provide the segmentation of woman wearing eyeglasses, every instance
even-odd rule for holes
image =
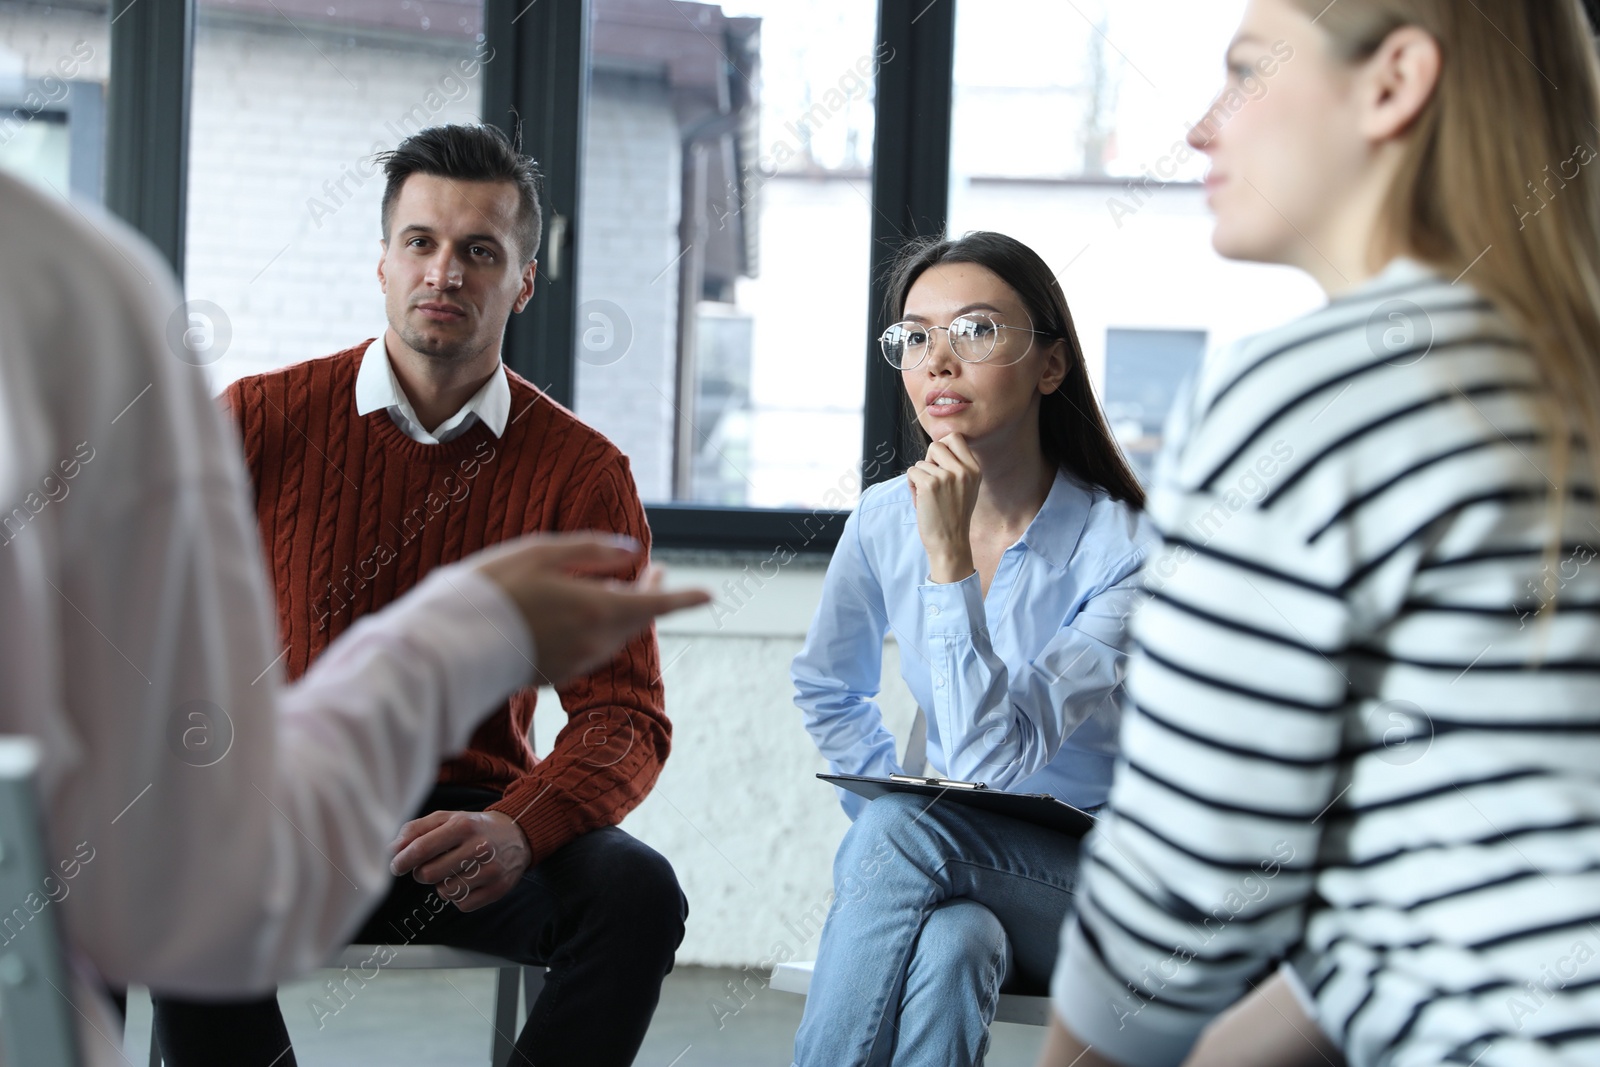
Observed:
[[[889,297],[898,321],[879,338],[884,356],[902,373],[907,411],[927,443],[925,455],[900,479],[870,487],[847,522],[827,574],[822,601],[792,673],[807,729],[835,772],[883,777],[903,770],[877,704],[884,638],[895,636],[902,678],[926,714],[929,773],[1012,791],[1050,794],[1083,809],[1105,801],[1115,754],[1123,627],[1149,540],[1140,517],[1144,494],[1116,445],[1095,399],[1065,298],[1046,264],[1032,250],[1004,235],[981,232],[910,248],[897,267]],[[1078,842],[1068,835],[957,805],[896,795],[869,802],[840,792],[851,825],[835,859],[835,899],[826,923],[794,1058],[803,1067],[980,1063],[1001,987],[1044,993],[1074,887]]]

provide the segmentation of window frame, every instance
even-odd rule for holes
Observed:
[[[106,207],[152,241],[182,281],[184,265],[190,101],[196,0],[112,0],[108,6],[110,56],[106,108],[104,192]]]
[[[482,105],[482,120],[503,130],[539,163],[542,176],[542,239],[534,294],[526,309],[509,319],[501,355],[507,366],[571,409],[576,381],[577,265],[576,221],[579,217],[588,97],[587,61],[591,4],[588,0],[484,0],[483,41],[497,61],[485,65]]]
[[[879,0],[877,46],[892,49],[876,74],[869,309],[863,340],[866,379],[861,466],[864,486],[902,473],[906,451],[898,374],[879,357],[874,337],[889,324],[882,314],[890,262],[909,239],[944,233],[947,213],[955,31],[955,1],[928,5],[926,0]],[[485,38],[497,57],[510,56],[512,63],[496,63],[484,87],[484,119],[514,133],[515,116],[541,116],[539,142],[523,146],[539,158],[546,177],[545,232],[560,243],[557,276],[546,282],[544,262],[540,268],[541,289],[531,306],[533,329],[513,318],[505,347],[507,364],[571,408],[576,380],[577,266],[584,133],[588,93],[588,35],[590,0],[547,0],[528,9],[524,0],[485,0]],[[751,552],[778,550],[832,552],[848,510],[735,508],[674,502],[645,505],[656,547]]]
[[[523,137],[522,148],[539,160],[545,177],[545,239],[536,291],[528,309],[508,323],[504,354],[507,365],[571,408],[576,380],[577,256],[588,89],[590,0],[484,0],[483,33],[498,62],[486,66],[482,119]],[[878,65],[875,90],[869,313],[862,340],[866,374],[861,460],[864,485],[893,478],[904,470],[908,444],[898,374],[877,356],[875,337],[888,323],[883,314],[889,264],[907,241],[945,232],[948,207],[956,0],[878,0],[877,45],[891,57]],[[191,91],[196,0],[110,0],[111,59],[106,111],[105,189],[107,206],[153,242],[182,279]],[[832,552],[849,511],[830,509],[758,509],[673,503],[646,505],[656,547],[744,552],[778,550]]]

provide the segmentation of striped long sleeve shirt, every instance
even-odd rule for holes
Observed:
[[[1135,617],[1119,763],[1106,816],[1088,842],[1077,914],[1066,923],[1052,995],[1062,1020],[1109,1058],[1146,1067],[1179,1063],[1205,1024],[1287,959],[1353,1067],[1593,1065],[1600,1062],[1600,571],[1600,522],[1585,450],[1546,431],[1537,369],[1502,317],[1478,294],[1401,258],[1370,282],[1290,325],[1234,346],[1207,364],[1175,416],[1149,508],[1164,545],[1144,572],[1145,597]]]

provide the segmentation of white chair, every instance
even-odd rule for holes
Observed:
[[[0,916],[5,922],[5,943],[0,949],[0,1062],[29,1067],[76,1067],[80,1062],[76,1041],[76,1025],[61,940],[55,921],[56,909],[47,902],[36,912],[24,902],[40,899],[46,877],[56,874],[46,861],[34,785],[39,759],[37,743],[25,737],[0,737],[0,900],[15,910]],[[11,930],[13,916],[20,915],[16,931]]]
[[[490,1067],[505,1067],[509,1063],[520,1024],[517,1002],[520,985],[525,1013],[529,1012],[543,985],[545,968],[520,965],[486,954],[443,946],[413,944],[387,947],[394,957],[382,965],[382,970],[431,970],[492,968],[497,971],[496,1000],[490,1056]],[[370,970],[380,946],[355,944],[348,947],[328,964],[330,969]],[[162,1061],[155,1033],[152,1027],[149,1067],[161,1067]]]

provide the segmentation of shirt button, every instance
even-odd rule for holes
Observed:
[[[942,678],[936,681],[936,687],[941,689],[945,687],[945,682]]]
[[[939,606],[929,606],[927,614],[931,617],[938,616],[940,612]]]

